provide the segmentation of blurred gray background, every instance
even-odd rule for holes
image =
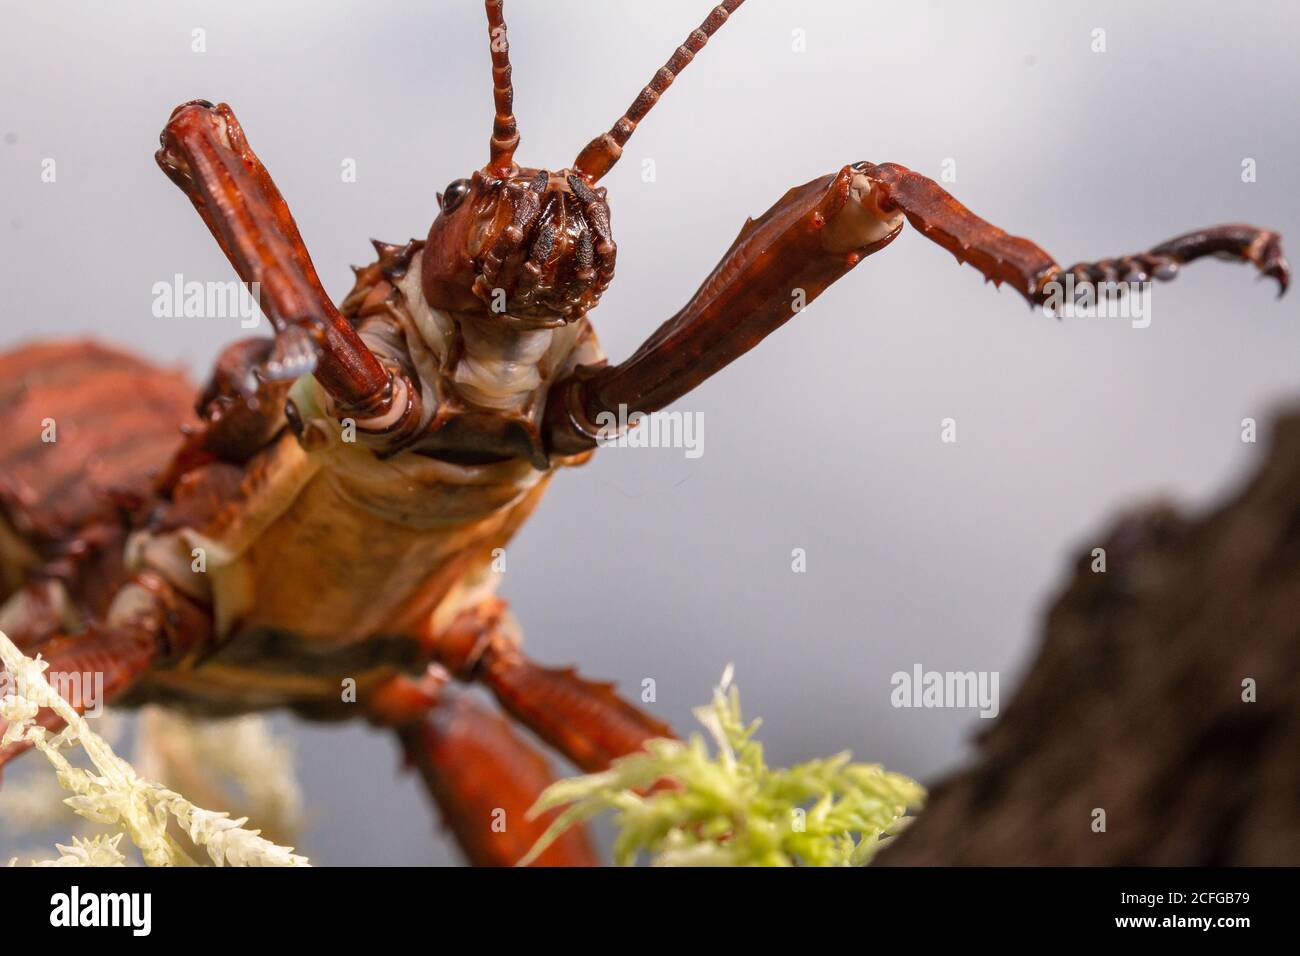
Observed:
[[[705,455],[688,461],[680,450],[606,449],[587,467],[563,474],[513,547],[505,586],[535,657],[637,688],[646,676],[657,680],[656,712],[684,732],[728,661],[775,764],[844,750],[932,782],[962,760],[982,723],[972,711],[891,708],[889,675],[912,668],[1001,671],[1004,705],[1032,650],[1040,617],[1069,562],[1123,505],[1162,494],[1198,508],[1229,491],[1260,453],[1240,440],[1240,422],[1300,393],[1298,296],[1281,301],[1246,268],[1205,262],[1155,292],[1149,329],[1111,318],[1052,322],[909,230],[757,349],[678,404],[705,415]],[[666,95],[608,178],[620,272],[593,320],[611,357],[622,358],[691,295],[748,216],[761,213],[788,188],[856,160],[895,161],[935,177],[955,159],[954,194],[984,217],[1042,244],[1064,263],[1139,250],[1192,227],[1230,220],[1273,226],[1300,244],[1300,136],[1295,121],[1300,9],[1289,3],[879,3],[754,0],[739,11]],[[292,207],[328,290],[339,297],[351,287],[348,265],[370,261],[368,238],[422,237],[435,214],[435,192],[485,162],[492,107],[484,18],[480,2],[57,2],[0,4],[0,257],[1,341],[93,334],[203,375],[221,345],[244,334],[234,320],[153,318],[151,286],[172,277],[225,280],[234,275],[188,203],[156,168],[151,155],[171,107],[194,97],[228,101]],[[613,120],[708,10],[708,0],[638,3],[508,0],[523,163],[560,168]],[[311,726],[277,717],[296,737],[312,823],[301,846],[318,864],[429,864],[455,861],[414,776],[401,772],[393,739],[360,726]],[[943,418],[958,420],[958,443],[939,442]],[[807,573],[791,573],[791,549],[807,549]],[[42,159],[57,160],[57,182],[41,183]],[[1256,160],[1258,182],[1242,183],[1243,159]],[[193,29],[206,30],[206,53],[191,51]],[[342,182],[344,160],[356,160],[357,182]],[[642,181],[643,159],[655,160],[657,181]],[[1105,29],[1106,52],[1093,52],[1094,29]]]

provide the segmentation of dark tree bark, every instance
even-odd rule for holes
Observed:
[[[1091,549],[1079,558],[1073,579],[1048,614],[1038,657],[1000,720],[981,738],[974,764],[933,789],[929,804],[912,827],[879,856],[879,865],[1085,864],[1090,865],[1300,865],[1300,411],[1293,410],[1276,424],[1268,456],[1241,493],[1206,517],[1189,519],[1166,507],[1150,507],[1121,518],[1098,545],[1105,549],[1106,572],[1093,572]],[[1105,811],[1105,832],[1094,832],[1095,810]],[[1243,700],[1248,678],[1256,687],[1257,701]]]

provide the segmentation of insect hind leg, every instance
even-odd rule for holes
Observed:
[[[210,612],[151,573],[143,573],[131,581],[119,593],[105,622],[94,622],[78,633],[59,632],[19,649],[28,654],[37,653],[49,664],[44,676],[78,712],[95,711],[127,694],[149,671],[158,666],[177,663],[207,645],[212,636]],[[22,739],[0,749],[0,768],[32,746]],[[36,722],[51,732],[61,729],[64,721],[52,711],[42,709]],[[4,731],[4,722],[0,720],[0,737]]]
[[[444,821],[468,860],[474,866],[511,866],[523,858],[554,821],[555,811],[530,819],[527,812],[554,778],[545,758],[511,726],[508,720],[467,694],[452,693],[445,687],[451,676],[435,665],[419,680],[399,676],[382,685],[367,702],[372,722],[396,729],[407,762],[414,767],[437,805]],[[593,866],[598,862],[584,828],[576,826],[565,833],[535,861],[542,866]]]
[[[588,681],[570,668],[548,668],[540,666],[522,653],[516,625],[503,600],[493,597],[462,613],[443,633],[434,636],[435,657],[456,677],[485,684],[505,710],[584,771],[595,772],[606,769],[613,760],[640,749],[648,739],[675,736],[669,725],[641,711],[620,697],[610,684]]]

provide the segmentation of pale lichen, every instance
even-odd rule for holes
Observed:
[[[56,693],[43,675],[48,665],[38,657],[30,660],[1,632],[0,657],[9,675],[7,695],[0,699],[0,718],[8,722],[0,747],[23,741],[31,743],[54,767],[59,785],[73,795],[62,801],[76,813],[95,822],[121,828],[119,834],[85,841],[74,840],[72,847],[58,847],[63,855],[49,865],[112,865],[123,860],[117,848],[121,835],[128,835],[146,864],[153,866],[196,865],[195,861],[167,830],[173,820],[197,847],[204,849],[214,865],[269,866],[308,866],[307,859],[260,836],[260,830],[245,829],[246,818],[231,819],[229,814],[204,810],[177,793],[136,773],[68,702]],[[53,735],[34,721],[42,707],[52,710],[65,722],[65,729]],[[72,764],[63,751],[79,745],[94,769],[83,769]]]
[[[100,835],[90,838],[72,837],[72,846],[55,844],[62,856],[54,860],[32,861],[30,865],[38,867],[118,867],[125,866],[127,860],[118,848],[124,834],[118,833],[112,836]]]
[[[216,719],[198,719],[167,708],[152,706],[143,708],[136,724],[137,740],[132,762],[140,774],[184,794],[201,805],[226,807],[259,822],[263,834],[279,843],[296,841],[303,827],[303,795],[295,773],[295,759],[291,741],[273,734],[267,720],[258,714]]]

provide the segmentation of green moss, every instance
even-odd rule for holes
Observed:
[[[768,767],[755,734],[760,722],[744,723],[729,667],[709,706],[694,711],[717,750],[711,754],[703,736],[694,733],[687,741],[660,739],[648,742],[644,751],[619,759],[605,772],[557,781],[542,794],[529,816],[557,807],[565,808],[521,864],[531,861],[567,828],[611,811],[619,831],[614,846],[615,863],[630,866],[643,857],[656,865],[752,866],[863,866],[908,820],[907,811],[921,806],[926,792],[915,781],[876,765],[853,763],[847,752],[782,769]]]

